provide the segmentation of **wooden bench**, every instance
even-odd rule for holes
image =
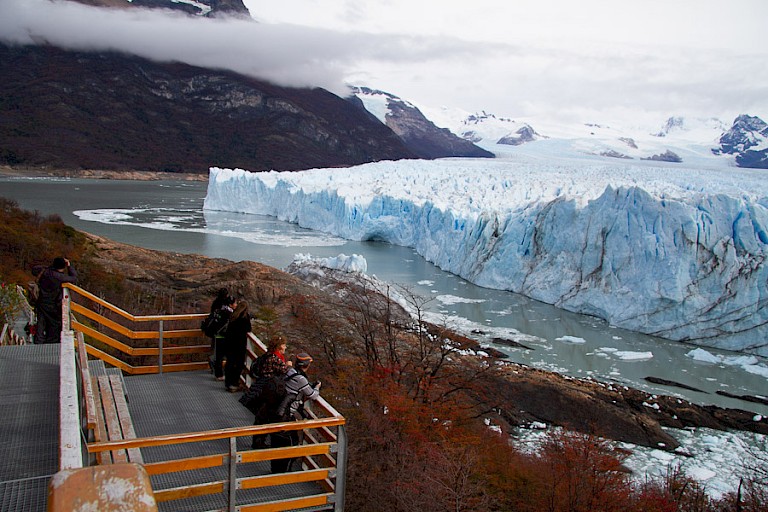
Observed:
[[[83,390],[83,396],[85,412],[84,427],[88,433],[87,438],[89,442],[100,442],[136,438],[135,432],[128,408],[121,376],[116,374],[92,375],[88,363],[86,348],[82,335],[79,335],[77,340],[79,361]],[[122,449],[95,454],[97,464],[105,464],[129,462],[144,464],[139,449]]]

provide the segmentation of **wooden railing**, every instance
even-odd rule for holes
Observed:
[[[77,367],[87,363],[86,353],[75,354],[76,338],[101,343],[111,351],[129,356],[157,356],[158,365],[131,365],[89,343],[79,343],[87,353],[130,374],[142,374],[208,368],[207,363],[163,363],[163,355],[184,355],[209,352],[210,344],[163,346],[166,339],[205,338],[201,330],[188,327],[165,330],[167,323],[200,321],[204,314],[176,315],[134,316],[73,285],[65,285],[63,309],[64,330],[62,336],[61,469],[69,469],[85,466],[109,452],[222,440],[226,440],[227,450],[201,456],[146,463],[142,466],[150,476],[210,468],[223,467],[228,478],[168,489],[154,489],[154,498],[160,502],[224,493],[228,506],[223,510],[257,511],[276,511],[315,507],[338,511],[344,510],[347,445],[344,417],[321,397],[312,402],[312,407],[306,409],[311,418],[301,421],[238,427],[217,430],[107,441],[95,441],[88,433],[99,421],[88,414],[90,395]],[[319,492],[310,495],[266,502],[235,504],[236,490],[272,487],[304,482],[317,482]],[[304,444],[291,447],[238,451],[236,442],[239,437],[302,430]],[[286,458],[300,458],[301,471],[238,478],[238,465]],[[84,304],[83,298],[124,320],[135,323],[151,322],[158,329],[135,331]],[[254,334],[249,334],[248,357],[251,361],[266,349],[263,344]],[[132,347],[131,340],[154,340],[157,346]],[[115,333],[128,341],[120,341],[104,331]]]
[[[63,284],[65,309],[71,313],[68,319],[72,330],[83,333],[89,341],[87,348],[89,354],[102,360],[130,375],[204,369],[208,367],[207,356],[210,351],[210,344],[199,328],[199,323],[207,314],[164,315],[135,316],[72,284]],[[121,354],[132,359],[149,356],[156,360],[157,364],[145,365],[134,365],[121,358]],[[124,325],[120,321],[140,326],[149,325],[153,329],[135,330]],[[188,361],[165,363],[165,357],[174,357]],[[102,348],[97,348],[93,342],[98,342]]]

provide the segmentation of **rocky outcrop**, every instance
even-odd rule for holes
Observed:
[[[231,72],[211,70],[177,63],[160,63],[118,53],[71,52],[45,46],[12,47],[0,44],[0,157],[0,164],[80,169],[130,170],[205,173],[212,166],[238,167],[253,170],[285,170],[345,166],[374,161],[416,157],[392,131],[336,95],[321,89],[300,89],[279,87]]]
[[[536,140],[539,136],[531,126],[525,125],[514,133],[501,138],[497,142],[497,144],[510,145],[516,146],[519,145]]]
[[[641,158],[641,160],[660,161],[665,162],[669,162],[678,163],[682,162],[682,158],[674,152],[668,150],[660,154],[656,154],[646,158]]]
[[[662,128],[659,132],[652,134],[658,137],[665,137],[673,130],[682,128],[684,124],[684,117],[669,117]]]

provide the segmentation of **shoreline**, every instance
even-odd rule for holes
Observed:
[[[176,173],[157,171],[122,171],[95,169],[81,169],[75,170],[42,168],[38,167],[16,167],[5,165],[0,165],[0,176],[9,177],[27,177],[31,178],[42,177],[61,177],[76,178],[122,180],[149,181],[177,180],[202,182],[208,180],[208,174],[182,173]]]

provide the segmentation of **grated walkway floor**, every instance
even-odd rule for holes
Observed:
[[[0,346],[0,512],[45,512],[47,505],[47,486],[50,479],[58,470],[58,429],[59,345]],[[253,415],[237,401],[241,393],[227,393],[223,384],[206,371],[123,377],[128,403],[137,437],[141,437],[228,428],[253,424]],[[228,440],[141,449],[145,462],[182,458],[229,451]],[[237,503],[259,502],[303,496],[323,492],[317,483],[302,483],[264,489],[237,491]],[[196,472],[190,471],[152,477],[153,487],[160,489],[192,484],[204,480],[227,480],[227,469],[222,467]],[[224,494],[158,504],[161,511],[223,509],[226,505]],[[238,478],[269,473],[268,462],[237,465]],[[101,361],[90,361],[92,374],[120,371],[113,369],[104,370]],[[250,449],[250,436],[237,441],[237,451]]]
[[[59,344],[43,345],[0,346],[0,423],[0,509],[4,512],[45,512],[47,504],[47,485],[50,477],[58,471],[58,430]]]
[[[253,425],[253,415],[239,403],[240,393],[230,393],[225,390],[223,382],[216,381],[208,371],[178,372],[154,375],[128,376],[124,378],[129,409],[137,437],[184,433]],[[228,452],[229,445],[227,440],[146,448],[140,450],[145,463],[178,458]],[[263,489],[237,491],[237,503],[241,503],[291,498],[323,492],[317,483],[303,483]],[[198,483],[203,479],[227,480],[227,468],[221,467],[200,471],[151,476],[154,489],[167,488]],[[189,498],[175,503],[162,503],[158,505],[161,511],[182,510],[208,510],[226,507],[225,495]],[[237,478],[269,474],[269,462],[237,465]],[[250,450],[251,437],[242,437],[237,440],[237,451]]]

